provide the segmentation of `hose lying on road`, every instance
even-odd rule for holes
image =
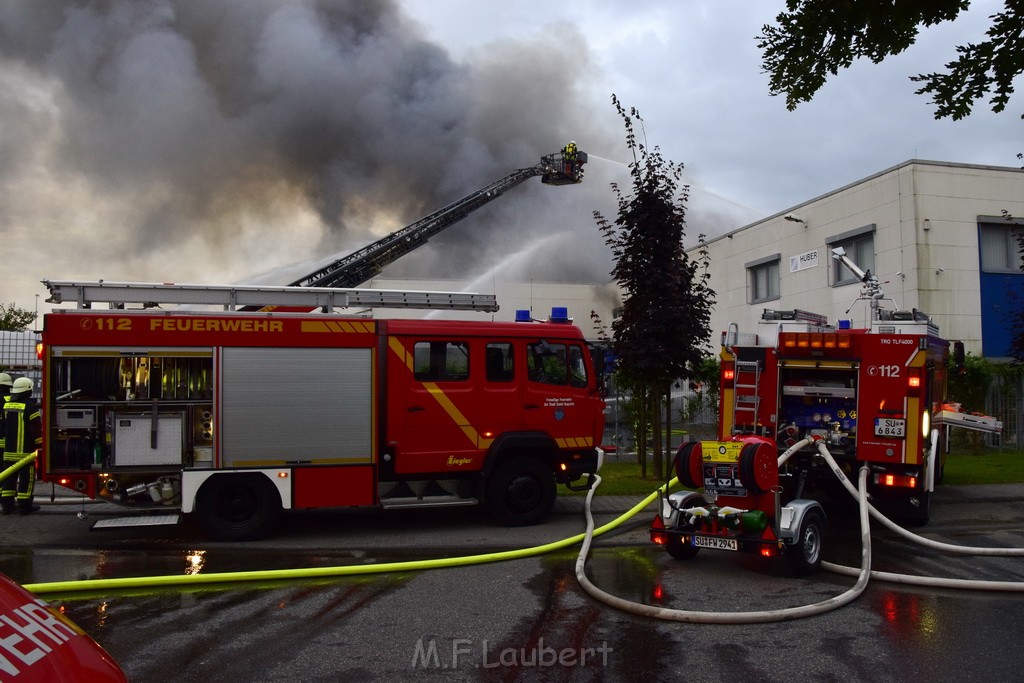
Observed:
[[[903,584],[960,589],[1013,592],[1024,592],[1024,582],[1013,582],[957,579],[921,576],[872,571],[871,578],[884,581]],[[951,554],[979,556],[1019,557],[1024,556],[1024,548],[992,548],[956,545],[935,541],[910,532],[895,524],[867,502],[867,509],[875,519],[900,536],[918,544]],[[817,448],[846,489],[864,505],[863,491],[859,492],[853,488],[828,450],[823,441],[818,441]],[[844,575],[853,575],[857,572],[855,568],[823,561],[822,566],[825,570]]]
[[[638,615],[670,621],[716,624],[744,624],[786,621],[812,616],[836,609],[856,599],[867,586],[870,571],[871,555],[870,533],[865,496],[861,496],[860,515],[862,538],[862,565],[860,575],[854,586],[842,594],[818,603],[795,607],[761,611],[733,612],[706,612],[666,608],[628,601],[608,593],[596,587],[586,575],[585,566],[593,535],[594,524],[590,505],[595,488],[600,483],[599,479],[588,493],[585,505],[587,521],[587,532],[576,563],[576,577],[582,588],[593,597],[610,606]],[[860,487],[862,491],[866,488],[867,469],[861,468]]]
[[[945,543],[926,538],[908,531],[891,521],[868,503],[868,509],[871,515],[882,524],[902,537],[924,546],[952,554],[983,556],[1012,557],[1024,557],[1024,548],[974,547]],[[818,452],[824,457],[848,492],[855,497],[859,494],[842,473],[841,469],[829,452],[823,441],[817,441]]]
[[[48,594],[198,585],[291,579],[306,579],[434,569],[464,566],[532,557],[574,545],[583,540],[585,534],[578,534],[558,541],[522,549],[439,559],[370,564],[274,570],[229,572],[218,573],[101,579],[27,584],[23,587],[38,595]],[[676,479],[657,489],[629,510],[610,522],[591,532],[590,536],[599,536],[619,526],[642,510],[656,498],[660,491],[675,483]]]
[[[819,614],[836,609],[856,599],[866,588],[869,578],[892,582],[950,588],[964,588],[994,591],[1024,591],[1024,582],[1009,582],[949,579],[911,576],[870,570],[871,548],[869,511],[886,526],[897,531],[903,536],[928,546],[962,554],[979,555],[1016,556],[1024,554],[1024,549],[1008,548],[983,548],[959,546],[933,541],[905,531],[886,518],[868,503],[866,491],[867,467],[860,468],[859,488],[855,489],[827,449],[823,441],[817,440],[817,449],[832,468],[833,473],[858,502],[862,544],[862,565],[860,569],[822,562],[823,567],[833,572],[858,577],[853,587],[839,596],[811,605],[763,611],[733,612],[706,612],[665,608],[629,601],[610,594],[596,587],[586,575],[585,566],[592,539],[593,521],[591,510],[591,503],[595,487],[600,484],[600,477],[588,493],[585,505],[587,532],[576,562],[576,577],[582,588],[594,598],[612,607],[638,615],[664,620],[697,623],[731,624],[768,623],[802,618]],[[813,439],[803,439],[778,457],[780,465],[797,450],[810,443]]]

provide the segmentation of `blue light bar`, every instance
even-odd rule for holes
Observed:
[[[552,322],[566,323],[570,322],[567,311],[567,307],[552,307],[551,315],[549,319]]]
[[[532,317],[530,311],[526,309],[517,309],[515,316],[515,322],[532,322]]]

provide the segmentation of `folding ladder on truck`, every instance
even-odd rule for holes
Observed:
[[[723,344],[734,357],[733,400],[732,404],[733,412],[734,431],[745,425],[755,428],[757,424],[760,399],[758,392],[762,366],[760,360],[741,360],[736,346],[756,345],[756,334],[739,334],[737,323],[730,323],[728,330],[724,335]]]

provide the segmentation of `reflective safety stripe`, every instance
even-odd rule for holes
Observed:
[[[493,439],[481,437],[475,428],[454,404],[437,384],[433,382],[421,382],[421,384],[465,435],[476,448],[486,449],[493,443]],[[397,356],[410,373],[414,372],[414,356],[408,352],[397,337],[389,337],[388,346]]]

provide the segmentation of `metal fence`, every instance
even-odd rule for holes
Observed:
[[[986,414],[996,418],[1002,422],[1002,434],[983,434],[983,441],[986,446],[1017,448],[1024,447],[1024,378],[996,378],[990,387],[986,398],[985,409]]]
[[[34,332],[24,332],[0,331],[0,370],[15,376],[26,376],[38,381],[41,374],[41,361],[37,358],[36,346],[40,336]]]

